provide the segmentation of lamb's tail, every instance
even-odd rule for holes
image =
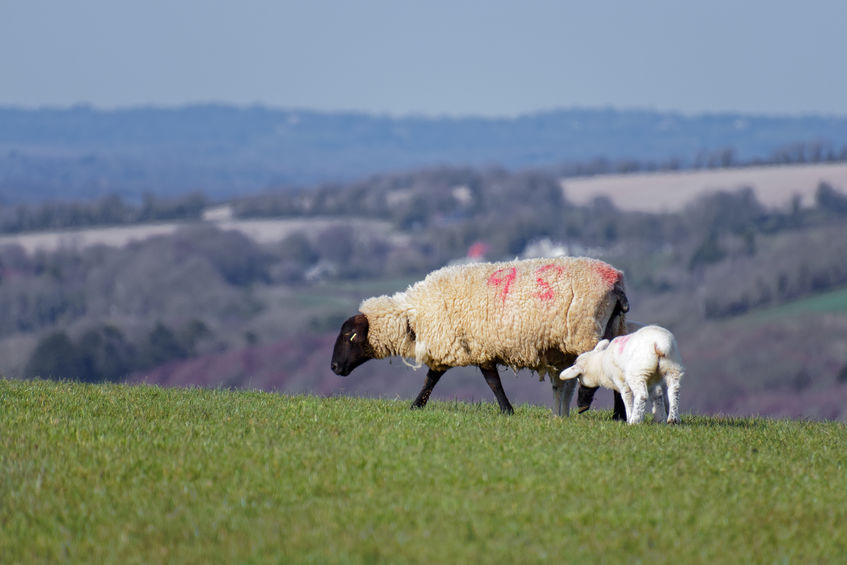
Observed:
[[[659,359],[665,358],[669,358],[671,354],[672,348],[672,344],[666,341],[662,341],[660,342],[654,342],[654,350],[656,354]]]
[[[654,345],[654,350],[657,356],[658,365],[664,375],[669,378],[681,379],[685,370],[674,340],[658,340]]]

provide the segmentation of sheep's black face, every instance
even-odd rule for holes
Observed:
[[[349,318],[343,323],[333,350],[331,368],[334,373],[341,376],[347,376],[357,367],[373,357],[368,340],[368,332],[369,326],[367,318],[362,313]]]

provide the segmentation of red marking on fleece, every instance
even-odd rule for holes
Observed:
[[[607,284],[610,288],[620,281],[621,274],[619,271],[606,264],[599,264],[593,267],[594,269]]]
[[[618,351],[618,355],[622,353],[626,343],[630,339],[631,335],[621,336],[616,338],[612,341],[612,345],[616,347]]]
[[[510,290],[510,286],[516,277],[517,272],[515,267],[499,269],[490,276],[488,280],[488,285],[498,287],[502,285],[502,290],[500,291],[500,295],[503,303],[504,303]],[[499,276],[506,271],[505,276]]]
[[[551,269],[556,269],[556,276],[560,276],[564,270],[564,266],[559,266],[552,264],[546,264],[535,271],[537,276],[536,281],[538,286],[541,290],[533,295],[544,301],[552,299],[555,295],[553,289],[544,277],[545,272]]]

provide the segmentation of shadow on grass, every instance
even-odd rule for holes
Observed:
[[[612,419],[613,410],[591,410],[580,414],[573,407],[569,416],[557,417],[548,406],[524,403],[514,405],[515,413],[509,416],[502,414],[495,402],[484,400],[466,400],[454,399],[432,400],[422,409],[410,409],[412,398],[391,397],[377,398],[365,396],[350,395],[343,393],[334,393],[326,397],[335,399],[356,398],[379,400],[394,409],[412,412],[430,412],[435,411],[468,414],[495,414],[513,418],[555,418],[563,422],[584,420],[602,422],[615,422],[625,426],[625,421],[616,421]],[[743,417],[739,416],[719,415],[683,414],[681,423],[670,427],[728,428],[762,429],[780,420],[757,416]],[[657,425],[664,426],[665,422],[654,422],[651,415],[647,415],[642,425]]]
[[[714,416],[687,414],[682,414],[680,423],[670,427],[700,427],[723,428],[740,428],[757,429],[767,427],[770,420],[762,417],[743,417],[718,415]],[[575,416],[576,418],[608,422],[613,422],[613,410],[591,410]],[[665,422],[654,422],[651,415],[647,415],[643,423],[647,425],[665,425]],[[620,424],[624,425],[625,421],[620,420]],[[574,418],[573,410],[570,416]]]

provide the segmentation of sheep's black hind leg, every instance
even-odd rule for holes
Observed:
[[[429,369],[426,376],[425,383],[414,402],[412,403],[410,408],[414,409],[423,408],[427,403],[431,394],[433,389],[445,371],[438,371],[431,369]]]
[[[614,390],[614,405],[613,420],[620,420],[625,421],[627,420],[626,409],[622,397],[620,393]]]
[[[507,414],[513,414],[514,412],[513,408],[506,396],[496,367],[488,368],[480,367],[486,382],[493,392],[496,397],[502,413]]]

